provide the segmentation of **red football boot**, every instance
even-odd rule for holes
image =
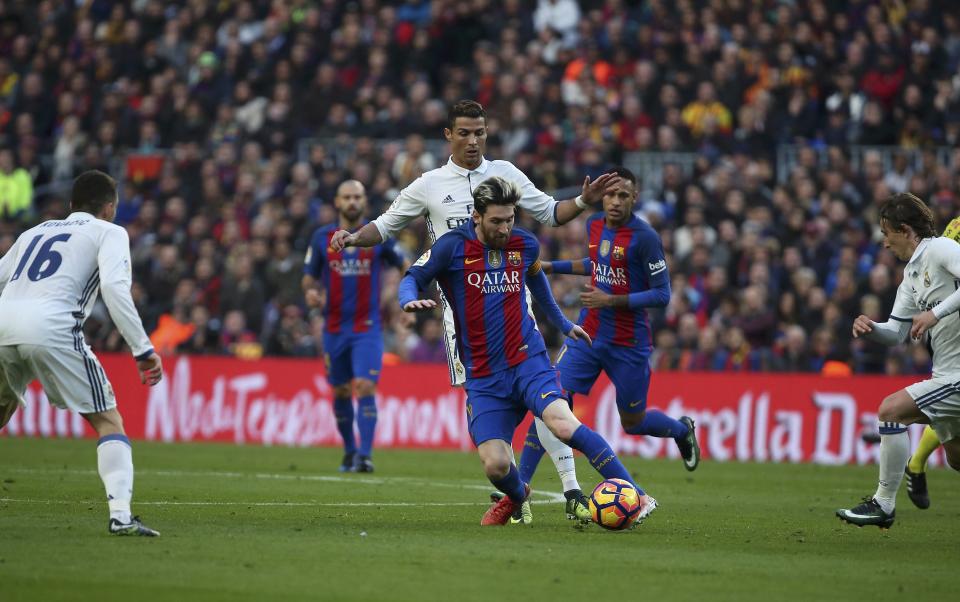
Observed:
[[[490,526],[505,525],[509,520],[515,509],[521,505],[515,502],[508,496],[504,496],[487,510],[481,521],[481,526]],[[531,490],[529,485],[525,483],[525,500],[529,497]]]

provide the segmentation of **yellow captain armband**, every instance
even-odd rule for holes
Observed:
[[[527,271],[527,275],[535,275],[541,271],[542,267],[539,257],[533,264],[531,264]]]
[[[956,217],[950,221],[944,230],[942,236],[953,239],[960,244],[960,217]]]

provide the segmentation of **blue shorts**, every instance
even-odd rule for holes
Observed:
[[[355,377],[377,382],[382,368],[383,342],[380,331],[362,333],[329,334],[325,332],[323,336],[324,356],[327,372],[327,380],[332,387],[349,383]]]
[[[594,342],[593,347],[584,342],[568,339],[559,356],[557,364],[563,388],[573,393],[588,394],[602,369],[615,386],[617,396],[616,400],[620,413],[636,413],[645,411],[650,380],[649,349],[621,346]]]
[[[466,407],[469,430],[475,446],[495,438],[511,442],[516,427],[530,410],[539,418],[547,406],[557,399],[565,399],[556,369],[552,366],[545,352],[528,359],[514,367],[485,377],[467,379],[463,387],[467,394]]]

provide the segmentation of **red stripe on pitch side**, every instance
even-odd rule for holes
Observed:
[[[481,282],[486,269],[485,265],[486,261],[483,245],[478,240],[466,240],[464,247],[464,275],[466,330],[467,345],[470,350],[471,377],[485,376],[491,374],[490,357],[487,346],[485,322],[485,300],[481,286],[474,286],[470,284],[471,274],[476,274]]]
[[[599,246],[601,242],[603,231],[603,219],[598,218],[591,223],[588,234],[589,254],[593,266],[598,263],[599,253]],[[589,308],[586,313],[582,326],[587,333],[593,338],[596,338],[600,325],[600,319],[599,310],[593,308]],[[595,272],[591,276],[591,284],[595,287],[597,287]]]
[[[611,266],[615,272],[621,268],[626,276],[624,282],[612,285],[611,295],[628,295],[630,291],[629,259],[627,255],[627,251],[634,234],[634,229],[623,227],[616,230],[611,251]],[[631,346],[635,344],[635,322],[636,314],[629,308],[614,308],[614,332],[613,345]],[[614,249],[619,246],[624,250],[623,257],[617,259],[613,257]]]
[[[524,287],[520,286],[518,291],[504,294],[503,303],[503,320],[505,331],[504,340],[506,360],[509,367],[515,366],[527,359],[528,355],[525,349],[521,350],[523,345],[522,328],[525,319],[529,319],[526,312],[525,293]],[[503,260],[505,267],[505,273],[516,275],[518,282],[524,282],[522,275],[526,267],[523,262],[524,240],[519,236],[512,237],[503,253]],[[521,262],[519,266],[512,266],[509,261],[509,255],[511,251],[521,253]]]
[[[326,321],[325,328],[328,333],[339,333],[341,329],[343,296],[343,280],[339,272],[333,269],[332,264],[333,260],[342,260],[342,253],[332,251],[330,247],[330,242],[335,231],[332,229],[328,236],[326,256],[327,264],[327,271],[329,275],[329,281],[327,293],[326,314]]]
[[[366,274],[359,274],[355,277],[356,285],[356,303],[354,308],[353,333],[366,332],[370,329],[371,294],[374,253],[374,248],[364,248],[359,250],[358,259],[361,265],[368,265],[368,270]]]

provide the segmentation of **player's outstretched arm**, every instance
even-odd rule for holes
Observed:
[[[551,291],[548,279],[537,261],[527,271],[526,283],[535,301],[545,312],[549,322],[565,334],[570,333],[574,326],[572,322],[565,317],[559,307]]]
[[[353,234],[346,230],[339,230],[335,232],[331,240],[330,245],[331,249],[336,252],[342,251],[345,247],[371,247],[381,243],[383,239],[377,227],[372,222],[365,225]]]
[[[854,320],[852,332],[855,338],[861,337],[890,346],[898,345],[906,340],[912,325],[912,320],[896,317],[892,315],[888,321],[881,323],[875,322],[865,315],[860,315]]]
[[[590,258],[582,258],[584,259],[570,261],[566,260],[550,261],[541,261],[541,268],[545,274],[591,275],[592,269],[592,264]]]
[[[440,237],[432,248],[422,255],[407,271],[398,286],[398,296],[400,305],[405,312],[426,311],[436,307],[436,302],[430,299],[419,300],[420,291],[426,290],[428,285],[442,273],[449,269],[454,250],[457,246],[457,236],[453,233],[449,233]]]

